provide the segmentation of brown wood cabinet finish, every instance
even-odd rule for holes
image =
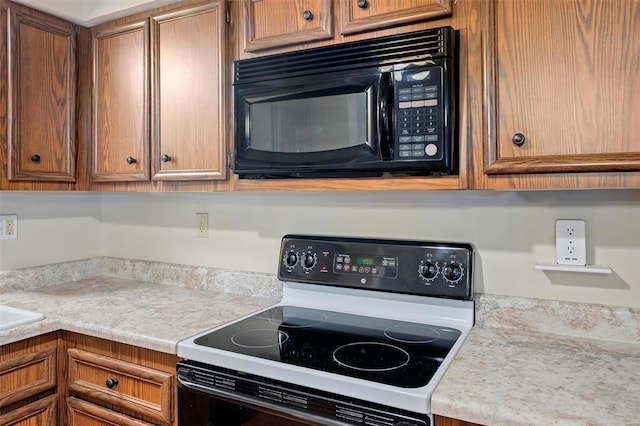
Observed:
[[[481,426],[479,424],[451,418],[436,415],[434,421],[434,426]]]
[[[350,34],[430,19],[448,16],[452,13],[452,0],[405,0],[398,2],[383,0],[340,0],[340,9],[342,16],[341,34]]]
[[[57,395],[50,395],[36,401],[20,407],[6,414],[0,416],[0,425],[7,426],[54,426],[58,425],[57,410]]]
[[[69,388],[66,397],[66,416],[75,416],[84,420],[74,420],[79,424],[116,424],[119,415],[141,421],[137,424],[175,425],[177,423],[176,408],[177,388],[175,378],[175,366],[178,361],[178,356],[74,333],[64,332],[64,339],[67,355]],[[69,406],[69,397],[90,402],[91,406],[72,404],[73,411]],[[87,419],[93,416],[102,419],[106,423],[93,423]],[[117,384],[110,383],[111,389],[107,385],[108,379],[117,379]],[[100,407],[100,414],[90,407]],[[65,421],[72,423],[70,418]]]
[[[609,1],[531,0],[493,0],[483,3],[487,20],[486,49],[489,54],[486,72],[485,103],[488,107],[486,119],[488,142],[484,149],[476,149],[475,154],[485,158],[486,186],[495,188],[510,187],[539,187],[543,188],[611,186],[635,186],[640,184],[638,173],[615,173],[640,170],[640,141],[636,136],[640,131],[640,76],[638,69],[640,42],[640,0],[620,2]],[[537,174],[541,176],[521,176],[517,174]],[[478,187],[484,186],[481,178]]]
[[[150,426],[153,424],[138,420],[77,398],[71,397],[67,401],[67,407],[69,422],[69,426]]]
[[[224,121],[224,110],[226,41],[224,35],[226,31],[225,10],[216,2],[170,12],[152,17],[151,21],[153,97],[153,108],[151,116],[152,130],[152,175],[154,180],[202,180],[226,178],[226,135]]]
[[[133,23],[104,30],[94,31],[93,36],[93,104],[91,181],[125,181],[148,180],[150,176],[149,157],[149,51],[149,21],[145,19]]]
[[[243,0],[244,51],[251,52],[288,45],[300,44],[320,40],[333,39],[333,5],[332,0]]]
[[[8,80],[9,120],[8,143],[9,151],[8,180],[76,181],[76,142],[75,119],[76,67],[75,55],[76,45],[76,32],[73,25],[57,19],[44,19],[40,16],[30,14],[28,9],[9,7],[9,32],[8,45],[9,57]]]
[[[174,382],[171,374],[129,362],[77,349],[71,348],[68,352],[69,386],[70,391],[79,394],[88,399],[133,411],[153,419],[162,424],[170,424],[172,417],[172,387]]]

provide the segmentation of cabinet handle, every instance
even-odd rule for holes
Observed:
[[[167,162],[168,162],[172,160],[172,157],[166,154],[164,154],[163,156],[162,154],[161,161],[166,163]]]
[[[309,21],[313,20],[314,15],[313,14],[310,10],[305,10],[303,13],[303,18],[305,21]]]
[[[367,0],[358,0],[357,2],[357,6],[362,9],[367,9],[369,5]]]
[[[119,383],[117,378],[113,378],[106,380],[105,384],[107,387],[107,388],[111,389],[118,385],[118,383]]]
[[[512,139],[512,141],[513,143],[518,146],[522,146],[525,143],[526,139],[524,135],[520,133],[515,133]]]
[[[135,158],[131,157],[127,157],[126,161],[127,161],[128,164],[133,164],[137,162],[137,160]]]
[[[40,155],[36,154],[33,154],[30,158],[32,162],[36,163],[40,162],[41,159]]]

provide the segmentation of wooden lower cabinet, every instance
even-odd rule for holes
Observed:
[[[176,356],[107,340],[66,332],[64,337],[66,367],[68,372],[66,405],[67,409],[62,424],[79,425],[155,425],[169,426],[177,424],[175,366],[178,360]]]
[[[56,426],[57,420],[58,394],[57,390],[58,364],[58,336],[56,332],[5,345],[0,347],[0,425],[41,425]]]
[[[69,426],[149,426],[153,423],[148,423],[116,412],[112,410],[90,403],[74,397],[67,398],[67,408],[68,412]]]
[[[436,415],[434,421],[435,426],[481,426],[479,424],[451,418]]]

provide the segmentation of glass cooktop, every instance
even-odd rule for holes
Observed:
[[[459,330],[447,327],[414,323],[290,306],[277,306],[197,338],[195,344],[213,348],[318,370],[401,387],[412,388],[426,386],[447,354],[461,334]]]

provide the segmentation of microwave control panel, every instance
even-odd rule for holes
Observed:
[[[435,66],[427,69],[398,71],[394,72],[395,88],[395,157],[396,161],[442,161],[445,156],[445,98],[443,92],[443,67]]]

